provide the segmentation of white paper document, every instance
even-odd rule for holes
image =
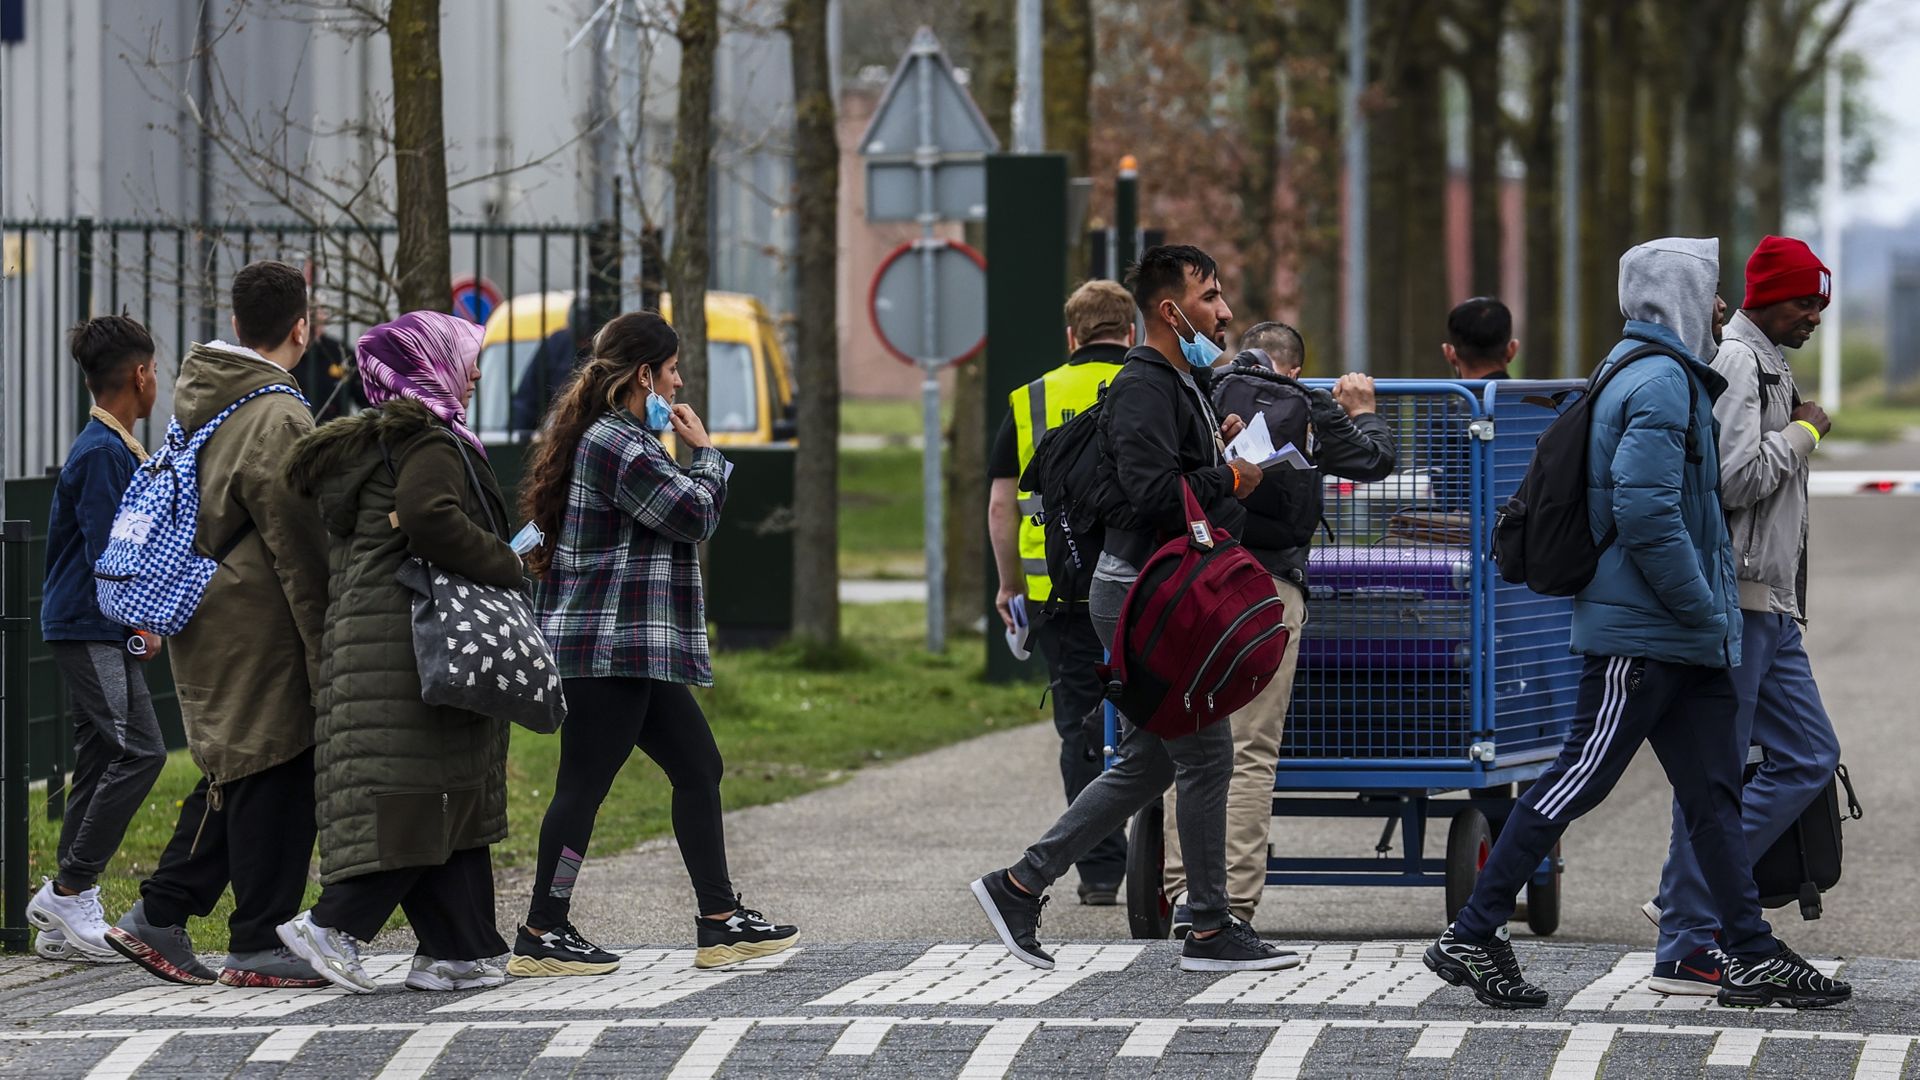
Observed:
[[[1275,449],[1264,415],[1257,412],[1251,422],[1247,423],[1243,431],[1227,446],[1226,455],[1228,460],[1247,460],[1264,469],[1282,465],[1293,469],[1306,470],[1314,467],[1291,441]]]

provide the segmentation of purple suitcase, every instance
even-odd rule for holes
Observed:
[[[1303,634],[1301,668],[1434,669],[1465,669],[1471,662],[1470,548],[1433,546],[1413,547],[1317,547],[1308,556],[1309,622]]]

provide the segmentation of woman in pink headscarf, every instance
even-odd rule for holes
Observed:
[[[375,988],[360,962],[359,943],[373,939],[398,907],[404,910],[420,944],[406,985],[422,990],[462,990],[501,984],[507,945],[495,929],[490,846],[506,834],[505,770],[508,736],[504,720],[423,703],[411,629],[411,593],[395,580],[395,571],[412,555],[479,583],[521,586],[522,566],[505,539],[510,515],[483,448],[465,420],[479,374],[480,327],[440,312],[416,312],[373,328],[359,342],[358,355],[369,411],[326,424],[296,446],[288,473],[291,484],[316,499],[330,539],[330,583],[323,658],[316,698],[316,799],[323,892],[313,908],[277,928],[282,941],[329,981],[353,993]]]

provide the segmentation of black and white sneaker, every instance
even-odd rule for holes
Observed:
[[[972,883],[971,890],[1003,944],[1015,957],[1036,968],[1051,971],[1055,965],[1053,957],[1038,944],[1037,934],[1047,897],[1030,895],[1008,883],[1007,870],[993,871]]]
[[[1216,933],[1203,937],[1190,933],[1185,937],[1180,962],[1180,970],[1194,972],[1272,971],[1292,968],[1302,963],[1298,953],[1277,948],[1261,939],[1251,926],[1237,919],[1230,919],[1227,925]]]
[[[1830,979],[1783,944],[1778,954],[1761,960],[1744,961],[1723,953],[1720,957],[1724,984],[1717,995],[1720,1006],[1756,1008],[1778,1003],[1794,1009],[1822,1008],[1848,1001],[1851,996],[1851,985]]]
[[[1512,949],[1506,927],[1497,930],[1493,941],[1484,944],[1467,941],[1457,936],[1450,925],[1437,941],[1425,950],[1423,959],[1428,968],[1450,985],[1470,987],[1479,1001],[1495,1008],[1540,1008],[1549,1002],[1546,991],[1525,981]]]
[[[563,924],[536,936],[523,925],[519,928],[513,952],[507,966],[508,973],[517,977],[588,976],[612,973],[620,967],[620,957],[589,942],[569,923]]]
[[[773,955],[789,948],[798,941],[798,927],[771,923],[760,912],[740,906],[725,920],[697,917],[697,946],[695,967],[703,969],[723,967],[759,957]]]

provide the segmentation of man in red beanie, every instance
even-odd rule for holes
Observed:
[[[1748,850],[1756,862],[1831,782],[1839,756],[1838,740],[1820,699],[1800,633],[1806,612],[1807,462],[1831,425],[1820,405],[1800,399],[1784,349],[1802,347],[1818,326],[1831,295],[1831,274],[1803,241],[1768,235],[1747,262],[1747,289],[1742,307],[1729,322],[1712,366],[1729,384],[1713,409],[1720,428],[1721,497],[1734,543],[1742,624],[1742,661],[1734,671],[1737,746],[1762,745],[1766,760],[1742,791],[1742,823]],[[1662,993],[1712,995],[1721,988],[1721,972],[1714,939],[1720,924],[1678,811],[1658,899],[1644,909],[1662,928],[1651,988]]]

